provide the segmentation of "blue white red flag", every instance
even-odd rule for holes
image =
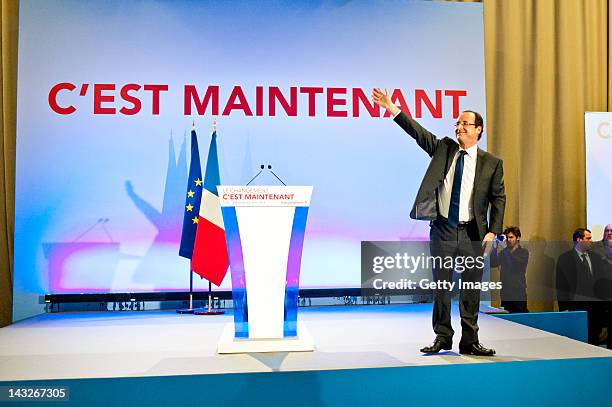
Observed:
[[[192,260],[192,270],[199,275],[218,286],[222,283],[227,271],[229,263],[225,232],[217,188],[220,183],[220,178],[216,139],[218,135],[213,131],[210,145],[204,178],[204,186],[202,193]]]

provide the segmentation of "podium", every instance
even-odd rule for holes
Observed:
[[[234,315],[234,323],[226,325],[218,345],[218,353],[314,351],[314,343],[305,326],[297,321],[299,281],[304,234],[312,190],[312,186],[218,186],[218,192],[226,236],[229,257]]]

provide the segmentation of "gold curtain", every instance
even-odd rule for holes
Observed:
[[[609,10],[611,0],[484,0],[486,86],[487,90],[487,124],[489,151],[504,159],[507,195],[506,224],[520,225],[525,240],[549,239],[568,240],[574,228],[586,225],[584,138],[584,111],[607,111],[612,105],[612,84],[610,46],[612,39]],[[1,120],[0,215],[0,326],[10,322],[12,299],[12,273],[15,154],[17,35],[17,0],[2,0],[1,17],[1,73],[2,95],[0,101]],[[551,310],[552,303],[530,304],[531,310]],[[533,263],[529,271],[529,279],[538,274]],[[462,29],[459,21],[456,29]]]
[[[523,237],[529,239],[539,238],[569,240],[574,229],[586,224],[585,188],[584,111],[606,111],[608,102],[608,0],[493,0],[485,2],[485,27],[487,106],[491,151],[504,159],[508,200],[506,223],[521,225]]]
[[[570,240],[574,228],[586,226],[584,111],[606,111],[610,100],[608,48],[609,24],[608,9],[610,0],[485,0],[484,4],[488,137],[490,151],[504,160],[507,201],[505,224],[520,226],[524,240]],[[533,258],[528,268],[528,288],[552,283],[554,276],[550,261]],[[532,311],[553,310],[553,300],[530,302],[529,307]],[[530,289],[527,297],[543,298],[541,292],[534,292]]]
[[[13,255],[14,206],[15,154],[16,112],[17,57],[18,21],[18,0],[2,0],[0,11],[0,84],[2,91],[0,98],[0,236],[0,327],[11,323],[12,307]]]

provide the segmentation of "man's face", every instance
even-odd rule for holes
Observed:
[[[604,229],[603,240],[612,240],[612,224],[608,224]]]
[[[590,250],[590,249],[592,245],[592,237],[590,232],[586,231],[584,232],[584,236],[582,239],[578,237],[576,244],[579,250],[583,252]]]
[[[478,138],[482,131],[482,127],[477,127],[474,125],[475,121],[475,114],[471,112],[463,112],[459,117],[457,122],[458,124],[455,131],[457,139],[462,148],[466,149],[474,145],[478,142]]]
[[[513,248],[519,243],[520,239],[520,237],[517,237],[514,233],[510,232],[509,231],[506,235],[506,238],[508,247],[512,249]]]

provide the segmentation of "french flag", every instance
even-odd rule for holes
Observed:
[[[218,286],[220,286],[226,274],[229,264],[225,232],[217,188],[220,183],[220,179],[216,139],[217,135],[215,130],[212,135],[208,156],[205,173],[195,240],[192,261],[192,270],[199,275]]]

